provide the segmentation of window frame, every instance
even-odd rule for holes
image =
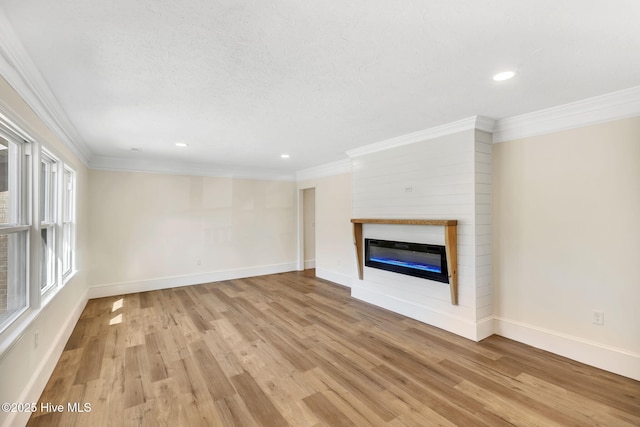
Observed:
[[[8,329],[32,307],[32,288],[30,280],[31,256],[30,243],[31,227],[29,211],[30,207],[29,199],[31,184],[30,162],[31,148],[30,143],[8,131],[4,126],[0,126],[0,138],[7,142],[7,190],[10,196],[8,220],[6,224],[0,224],[0,235],[12,236],[10,235],[21,236],[7,242],[7,276],[6,280],[7,286],[7,308],[5,312],[9,309],[10,296],[9,292],[12,280],[11,276],[15,274],[20,275],[14,280],[18,282],[17,291],[24,294],[22,305],[0,322],[0,334]],[[20,252],[15,259],[11,259],[12,255],[16,253],[17,248]],[[15,148],[12,154],[9,144],[13,144]],[[11,158],[15,159],[11,168]],[[11,264],[15,268],[10,268]]]
[[[62,283],[63,286],[75,273],[76,229],[76,172],[67,165],[64,165],[61,177],[61,187],[63,191],[60,216],[61,242],[61,261]],[[69,179],[67,182],[67,175]]]
[[[58,196],[60,184],[58,178],[59,161],[46,149],[41,147],[38,172],[39,192],[38,202],[39,222],[39,233],[41,241],[39,282],[40,280],[40,291],[43,296],[57,288],[60,282],[58,275],[58,263],[60,248],[57,237],[58,233]]]

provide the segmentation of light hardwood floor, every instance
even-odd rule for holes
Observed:
[[[305,426],[511,426],[640,426],[640,383],[497,336],[477,343],[350,298],[348,289],[298,272],[259,277],[91,300],[86,307],[39,401],[65,405],[64,413],[41,412],[33,414],[28,425],[35,426]],[[72,413],[67,410],[68,403],[90,403],[92,412]]]

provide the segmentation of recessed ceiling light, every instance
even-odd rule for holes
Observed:
[[[178,142],[174,144],[178,147],[186,147],[189,145],[186,143],[182,142]]]
[[[508,80],[512,78],[516,75],[516,71],[512,71],[508,70],[510,71],[505,71],[498,73],[493,76],[493,80],[496,81],[503,81]]]
[[[290,158],[290,155],[286,153],[284,153],[280,155],[281,158],[286,159]]]

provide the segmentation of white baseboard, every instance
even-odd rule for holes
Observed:
[[[35,370],[20,396],[13,401],[18,402],[38,402],[41,395],[58,362],[66,344],[72,333],[88,301],[86,290],[84,294],[79,300],[75,308],[71,311],[59,330],[53,341],[52,345]],[[24,413],[8,413],[2,425],[5,427],[14,426],[26,425],[31,414],[24,411]]]
[[[304,263],[304,269],[311,269],[316,268],[316,266],[315,259],[311,260],[305,260]]]
[[[352,280],[353,280],[351,276],[342,273],[338,273],[334,271],[320,268],[316,268],[316,277],[336,283],[346,287],[351,287]]]
[[[476,322],[476,341],[480,341],[494,334],[495,333],[494,328],[494,319],[493,315],[480,320]]]
[[[201,274],[167,277],[130,282],[95,285],[89,287],[88,295],[89,299],[120,295],[125,294],[194,285],[213,282],[280,273],[292,271],[296,271],[296,262],[245,268],[232,270],[226,270]]]
[[[365,288],[361,286],[353,286],[351,289],[351,296],[361,300],[433,326],[443,329],[474,341],[478,341],[478,335],[477,326],[474,322],[429,308],[409,301],[403,300]]]
[[[604,370],[640,381],[640,355],[627,351],[577,337],[502,318],[494,318],[494,330],[495,334],[545,350]]]

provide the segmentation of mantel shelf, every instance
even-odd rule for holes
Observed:
[[[379,218],[369,219],[356,218],[351,220],[354,227],[354,242],[356,247],[358,266],[359,279],[363,281],[364,253],[363,255],[364,244],[363,233],[362,229],[364,224],[385,224],[408,225],[431,225],[444,227],[445,248],[449,278],[449,283],[451,295],[451,304],[458,305],[457,253],[457,220],[412,219],[383,219]]]
[[[351,219],[351,222],[355,224],[393,224],[416,225],[431,225],[444,226],[457,225],[457,220],[444,220],[422,219],[365,219],[359,218],[357,219]]]

